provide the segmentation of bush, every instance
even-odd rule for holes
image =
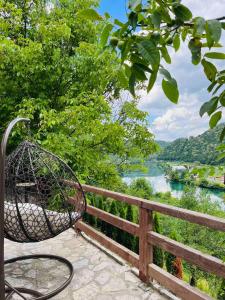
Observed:
[[[132,182],[129,189],[129,193],[135,196],[146,199],[150,199],[153,194],[153,190],[150,184],[146,179],[142,178],[139,178],[133,181]]]

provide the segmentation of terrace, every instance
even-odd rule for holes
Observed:
[[[202,300],[211,298],[196,288],[173,276],[153,263],[153,246],[157,246],[199,267],[203,270],[225,278],[225,265],[221,260],[184,245],[169,238],[153,231],[152,213],[157,212],[225,232],[225,220],[207,215],[154,202],[86,185],[82,185],[84,191],[107,197],[133,205],[139,206],[139,224],[135,224],[89,205],[86,209],[88,213],[129,233],[139,237],[139,255],[132,252],[82,221],[77,222],[76,229],[88,236],[89,240],[81,236],[76,236],[72,229],[53,239],[35,244],[18,245],[8,241],[5,242],[6,252],[6,258],[29,253],[50,253],[64,256],[72,262],[75,269],[75,275],[71,283],[66,290],[54,298],[55,299],[126,299],[166,299],[162,287],[164,287],[182,299]],[[54,278],[60,281],[65,277],[65,271],[62,267],[52,264],[46,266],[42,262],[42,266],[28,264],[23,267],[15,266],[11,269],[6,267],[6,278],[14,284],[19,282],[22,276],[23,284],[29,287],[35,287],[44,292],[45,287],[53,288]],[[112,252],[128,263],[119,263],[120,259],[116,259]],[[161,286],[160,290],[155,290],[154,285],[157,281]],[[79,188],[74,182],[66,182],[71,186]],[[40,282],[36,281],[36,273],[39,273]],[[133,274],[132,270],[137,271],[139,278]]]
[[[52,298],[56,300],[67,299],[65,300],[82,299],[98,299],[102,300],[119,299],[147,299],[162,300],[167,299],[150,286],[143,284],[139,278],[131,272],[131,267],[118,258],[115,261],[111,253],[102,248],[100,249],[98,244],[94,244],[90,241],[80,235],[78,237],[74,231],[71,229],[54,238],[37,244],[16,244],[7,240],[5,244],[7,258],[23,255],[35,254],[42,253],[60,255],[65,257],[71,261],[74,267],[75,274],[71,283],[63,292]],[[66,268],[57,263],[50,262],[46,265],[43,261],[33,263],[23,264],[16,263],[11,265],[5,269],[6,279],[15,286],[21,285],[21,278],[24,286],[44,293],[57,287],[57,284],[65,280],[65,276],[67,272]],[[22,299],[18,297],[18,300]]]

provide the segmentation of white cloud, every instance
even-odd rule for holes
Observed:
[[[205,0],[201,1],[191,0],[183,0],[182,3],[192,10],[193,16],[202,16],[207,19],[212,18],[221,17],[223,14],[225,6],[225,0]]]
[[[155,118],[152,124],[151,129],[155,135],[157,139],[168,140],[173,140],[180,137],[196,136],[206,130],[208,126],[208,121],[207,117],[200,118],[198,111],[199,111],[199,105],[201,105],[201,101],[198,98],[198,94],[188,94],[186,93],[181,95],[181,100],[180,104],[166,110],[164,114]]]

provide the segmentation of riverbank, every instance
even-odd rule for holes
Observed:
[[[159,161],[159,165],[164,169],[166,178],[172,182],[177,182],[203,188],[225,192],[225,186],[224,182],[225,170],[223,166],[216,166],[218,167],[208,165],[204,165],[193,163],[169,162]]]
[[[142,170],[129,172],[123,175],[123,181],[128,184],[129,184],[134,180],[138,178],[144,178],[149,182],[152,187],[154,193],[170,193],[172,197],[178,198],[178,199],[182,197],[183,192],[188,184],[185,182],[177,181],[173,181],[166,177],[165,171],[163,167],[161,162],[153,160],[145,162],[145,172]],[[212,202],[217,202],[221,203],[224,208],[225,190],[216,188],[201,187],[196,185],[196,193],[199,194],[203,192],[209,196]]]

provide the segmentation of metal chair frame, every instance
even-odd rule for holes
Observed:
[[[30,120],[26,118],[20,118],[18,117],[11,122],[7,128],[2,139],[0,153],[0,300],[8,300],[12,298],[14,294],[20,295],[21,299],[28,299],[23,294],[33,296],[32,300],[33,299],[40,300],[44,300],[49,299],[56,295],[66,288],[72,280],[74,273],[73,267],[71,263],[66,259],[59,256],[42,254],[36,255],[29,255],[17,257],[4,261],[4,212],[5,190],[5,171],[6,163],[5,165],[6,157],[6,153],[7,143],[11,132],[14,126],[19,122],[25,122],[29,124]],[[30,259],[39,259],[42,258],[53,260],[56,260],[62,263],[67,267],[69,271],[69,275],[67,279],[59,287],[45,295],[37,291],[29,289],[22,287],[14,287],[9,284],[5,279],[4,272],[4,265]],[[85,204],[84,211],[86,208],[86,200],[83,192],[81,186],[80,187],[81,191],[83,195]]]

